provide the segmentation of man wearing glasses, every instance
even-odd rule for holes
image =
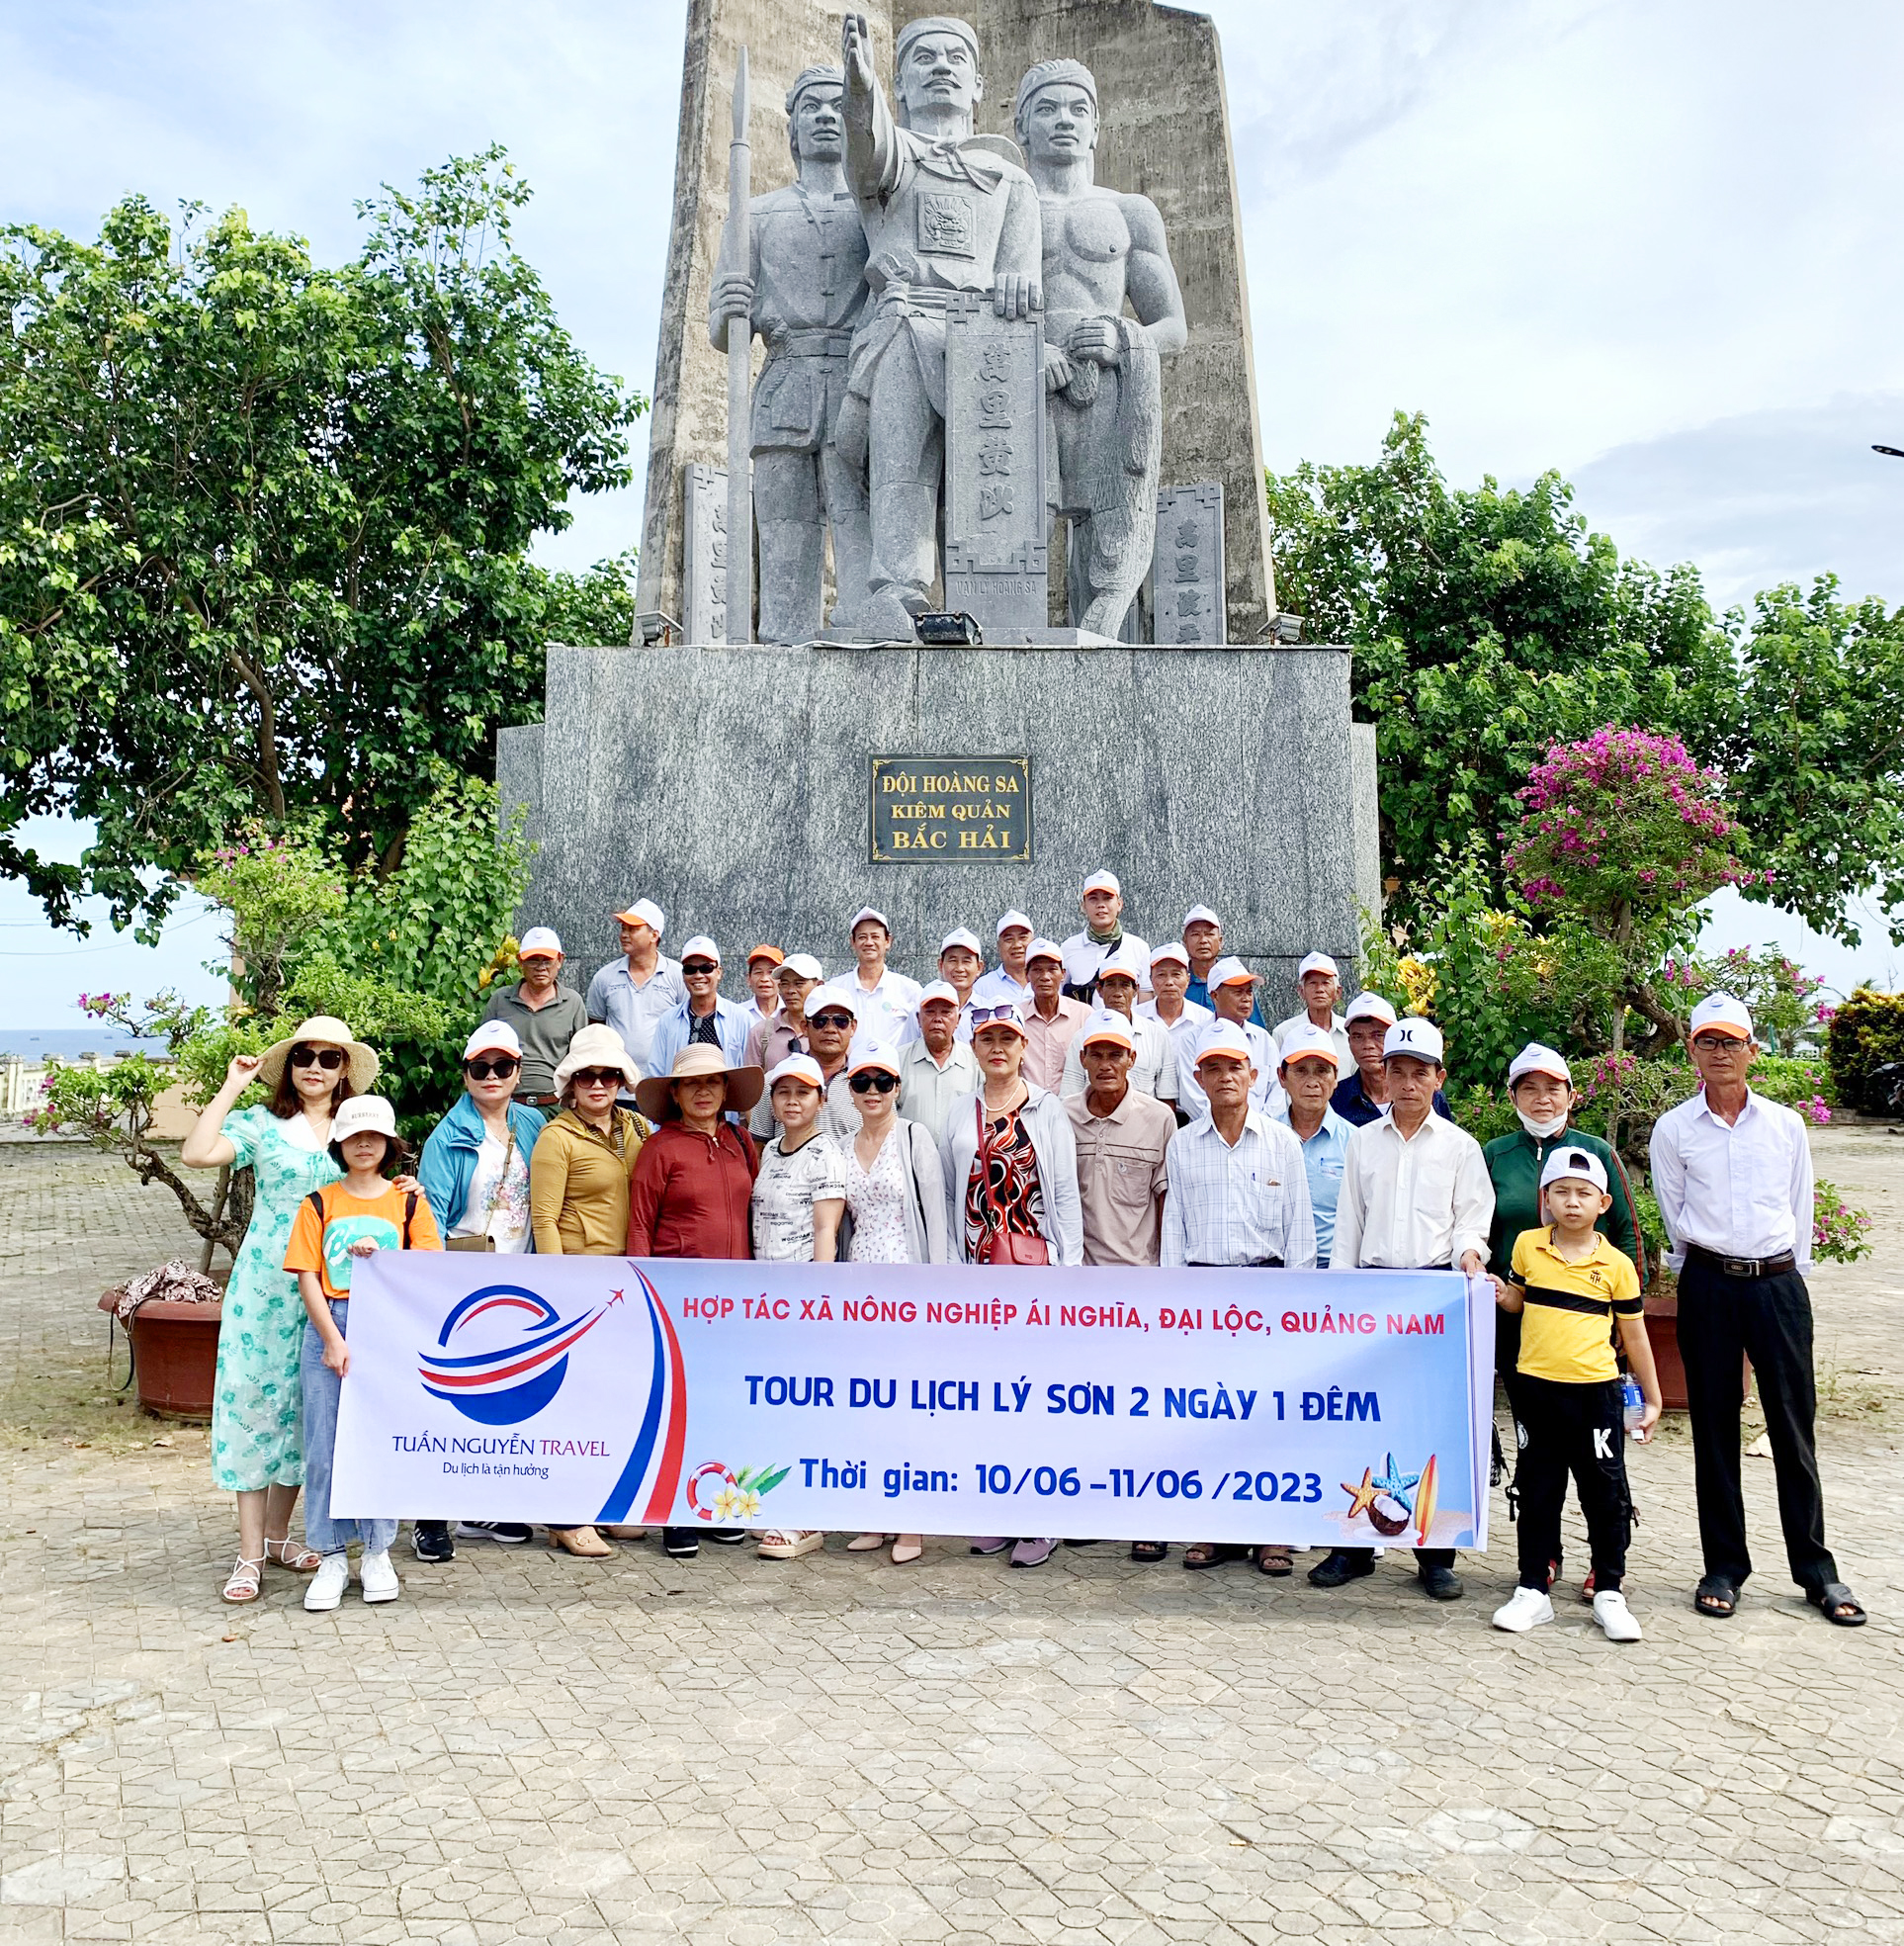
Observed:
[[[861,1119],[846,1077],[848,1054],[860,1019],[854,997],[841,986],[821,986],[807,997],[808,1051],[821,1067],[826,1090],[818,1124],[822,1133],[844,1145],[859,1134]]]
[[[746,1010],[719,995],[722,967],[719,947],[707,935],[694,935],[682,948],[681,972],[688,997],[655,1026],[645,1071],[649,1075],[667,1076],[679,1054],[689,1045],[704,1044],[719,1048],[732,1068],[745,1067],[750,1024]]]
[[[1791,1575],[1809,1601],[1837,1626],[1861,1626],[1867,1617],[1839,1574],[1825,1541],[1822,1491],[1814,1443],[1815,1387],[1812,1311],[1805,1278],[1812,1256],[1814,1183],[1805,1125],[1796,1112],[1753,1093],[1747,1079],[1757,1051],[1749,1010],[1732,996],[1714,993],[1698,1004],[1691,1017],[1690,1051],[1704,1089],[1660,1118],[1649,1144],[1653,1186],[1670,1243],[1665,1264],[1680,1274],[1678,1329],[1688,1396],[1704,1574],[1694,1595],[1697,1612],[1713,1619],[1731,1618],[1752,1565],[1746,1536],[1740,1446],[1743,1361],[1751,1359],[1773,1450],[1779,1513]]]
[[[518,948],[519,984],[493,986],[482,1017],[484,1022],[502,1022],[511,1028],[520,1047],[521,1067],[513,1099],[523,1105],[550,1111],[558,1105],[553,1073],[577,1029],[589,1022],[586,1007],[580,995],[559,982],[564,959],[559,935],[553,929],[536,926],[523,934]]]

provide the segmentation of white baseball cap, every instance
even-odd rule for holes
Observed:
[[[900,1057],[891,1045],[870,1036],[856,1036],[849,1048],[846,1071],[850,1077],[868,1069],[881,1069],[896,1076],[902,1073]]]
[[[1543,1165],[1539,1186],[1543,1191],[1557,1179],[1570,1177],[1590,1180],[1602,1194],[1608,1192],[1607,1174],[1601,1159],[1583,1148],[1568,1146],[1554,1150]]]
[[[768,1092],[783,1079],[797,1080],[823,1092],[825,1087],[824,1075],[817,1062],[809,1054],[795,1053],[785,1058],[770,1071],[766,1079]]]
[[[1192,907],[1184,916],[1183,929],[1187,930],[1192,925],[1203,924],[1215,926],[1221,929],[1221,922],[1214,910],[1202,905]]]
[[[1120,974],[1130,978],[1141,987],[1148,968],[1137,956],[1126,939],[1100,963],[1097,977],[1101,980],[1105,975]]]
[[[1248,968],[1240,957],[1227,955],[1215,961],[1207,977],[1206,986],[1213,988],[1237,984],[1258,984],[1259,977]]]
[[[1135,1054],[1137,1050],[1135,1036],[1128,1022],[1119,1015],[1099,1015],[1089,1020],[1079,1035],[1079,1045],[1081,1050],[1094,1043],[1113,1043]]]
[[[392,1104],[386,1098],[370,1095],[349,1097],[337,1109],[331,1122],[330,1142],[337,1145],[352,1135],[373,1131],[393,1139],[397,1133]]]
[[[1062,947],[1048,938],[1035,937],[1027,948],[1026,957],[1027,968],[1032,960],[1043,958],[1055,959],[1062,964],[1064,956]]]
[[[1572,1083],[1571,1069],[1565,1058],[1552,1048],[1540,1043],[1529,1043],[1511,1062],[1507,1078],[1510,1089],[1522,1077],[1529,1074],[1541,1074]]]
[[[1326,1059],[1340,1072],[1341,1065],[1340,1051],[1330,1030],[1306,1022],[1286,1034],[1279,1051],[1279,1065],[1285,1065],[1302,1059],[1315,1058]]]
[[[1312,973],[1320,973],[1340,978],[1340,970],[1335,959],[1326,953],[1312,951],[1300,962],[1297,975],[1298,981]]]
[[[1212,1055],[1239,1059],[1254,1067],[1255,1051],[1249,1039],[1235,1023],[1219,1022],[1206,1030],[1196,1045],[1195,1066],[1199,1067]]]
[[[650,900],[644,898],[636,901],[626,909],[613,915],[618,921],[626,924],[641,923],[648,925],[658,936],[665,931],[665,915],[659,907]]]
[[[1035,932],[1035,927],[1028,916],[1016,910],[1011,910],[1000,916],[995,929],[996,935],[1000,936],[1009,929],[1020,929]]]
[[[956,947],[962,947],[983,958],[984,948],[978,935],[964,928],[958,928],[947,934],[942,941],[940,954]]]
[[[1082,889],[1083,895],[1101,891],[1121,895],[1121,885],[1116,875],[1108,870],[1100,870],[1091,874],[1084,882]]]
[[[892,931],[891,924],[885,913],[869,906],[863,906],[853,917],[849,924],[848,930],[849,938],[862,923],[870,920],[879,924],[891,937]]]
[[[539,954],[563,956],[563,948],[559,935],[553,929],[545,927],[533,927],[524,933],[519,942],[517,952],[518,959]]]
[[[1384,1038],[1383,1054],[1385,1060],[1398,1056],[1411,1057],[1440,1065],[1444,1059],[1444,1044],[1440,1029],[1432,1022],[1419,1017],[1407,1017],[1389,1026]]]
[[[680,955],[683,962],[696,957],[704,957],[713,961],[718,967],[721,963],[721,952],[716,942],[706,935],[698,934],[690,937],[682,946]]]
[[[922,989],[918,1005],[919,1009],[929,1002],[944,1002],[956,1008],[961,1005],[957,991],[950,983],[942,980],[933,980]]]
[[[467,1061],[483,1052],[498,1051],[507,1053],[520,1059],[522,1051],[519,1039],[513,1028],[505,1021],[493,1020],[479,1023],[467,1039],[462,1058]]]
[[[848,1013],[857,1020],[859,1014],[858,1004],[852,994],[843,987],[828,985],[817,989],[807,996],[803,1011],[805,1017],[810,1020],[819,1015],[834,1009]]]
[[[1750,1013],[1743,1003],[1728,994],[1714,993],[1702,1000],[1693,1010],[1688,1037],[1694,1037],[1702,1031],[1718,1032],[1749,1041],[1755,1037]]]
[[[1186,948],[1178,941],[1168,941],[1155,947],[1151,954],[1151,966],[1167,960],[1172,961],[1187,967],[1190,962]]]
[[[1398,1017],[1394,1008],[1384,997],[1372,992],[1364,991],[1349,1002],[1345,1012],[1345,1022],[1367,1017],[1378,1019],[1388,1026],[1395,1025]]]
[[[811,954],[796,953],[788,956],[775,970],[776,980],[785,975],[791,974],[806,980],[820,981],[824,977],[821,962]]]

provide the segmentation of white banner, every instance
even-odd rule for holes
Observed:
[[[331,1508],[336,1516],[739,1526],[1100,1538],[1486,1548],[1495,1314],[1455,1273],[837,1266],[390,1252],[361,1262],[355,1275]]]

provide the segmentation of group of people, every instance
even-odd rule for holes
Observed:
[[[1577,1098],[1567,1060],[1548,1046],[1523,1048],[1506,1077],[1521,1128],[1482,1148],[1450,1114],[1441,1029],[1368,991],[1342,1002],[1338,964],[1318,951],[1297,967],[1297,1011],[1265,1024],[1261,977],[1226,949],[1218,914],[1193,906],[1175,939],[1155,948],[1126,929],[1117,878],[1099,871],[1083,883],[1082,928],[1059,944],[1014,910],[997,920],[993,966],[977,933],[954,929],[924,985],[891,968],[888,918],[864,907],[846,928],[853,960],[829,980],[816,957],[763,942],[746,954],[746,1001],[723,994],[723,952],[706,934],[664,954],[665,914],[647,898],[616,914],[623,951],[576,993],[556,932],[532,928],[519,941],[520,982],[494,991],[463,1053],[464,1090],[412,1162],[374,1084],[379,1058],[335,1018],[315,1017],[260,1056],[238,1057],[182,1151],[188,1166],[254,1169],[255,1210],[226,1291],[213,1439],[214,1479],[238,1497],[239,1556],[223,1598],[258,1600],[268,1564],[310,1575],[305,1607],[338,1606],[357,1540],[364,1599],[394,1599],[393,1523],[331,1520],[328,1490],[354,1262],[388,1248],[809,1262],[1457,1270],[1499,1307],[1499,1368],[1515,1427],[1518,1583],[1493,1622],[1515,1634],[1552,1620],[1566,1483],[1575,1480],[1592,1553],[1582,1592],[1610,1639],[1641,1638],[1621,1589],[1631,1523],[1624,1440],[1649,1438],[1662,1404],[1643,1315],[1648,1267],[1628,1178],[1615,1151],[1572,1123]],[[1829,1621],[1854,1627],[1865,1619],[1824,1544],[1809,1312],[1812,1172],[1801,1119],[1750,1090],[1753,1022],[1738,1000],[1713,994],[1693,1012],[1689,1043],[1702,1090],[1657,1123],[1650,1161],[1680,1292],[1704,1567],[1697,1612],[1729,1618],[1749,1572],[1739,1453],[1741,1361],[1750,1358],[1767,1411],[1790,1573]],[[526,1525],[415,1521],[417,1557],[446,1562],[460,1540],[525,1545]],[[1243,1558],[1272,1578],[1293,1573],[1293,1548],[1266,1535],[1255,1546],[1190,1544],[1187,1569]],[[556,1548],[598,1558],[641,1532],[578,1521],[549,1529]],[[1336,1548],[1307,1573],[1325,1591],[1375,1571],[1373,1548]],[[971,1550],[1036,1568],[1057,1548],[1052,1537],[978,1537]],[[1461,1598],[1452,1549],[1418,1548],[1415,1570],[1430,1599]],[[761,1557],[791,1559],[823,1546],[823,1533],[773,1528],[758,1537]],[[741,1529],[662,1529],[670,1556],[748,1539]],[[867,1533],[847,1546],[916,1561],[922,1537]],[[303,1545],[289,1534],[299,1484],[309,1487]],[[1133,1560],[1164,1560],[1165,1543],[1135,1540]],[[266,1104],[234,1107],[255,1081]],[[1623,1366],[1642,1396],[1629,1413]]]

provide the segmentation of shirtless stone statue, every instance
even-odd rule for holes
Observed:
[[[727,238],[711,290],[709,331],[714,347],[725,351],[733,323],[743,322],[766,341],[767,357],[752,394],[750,436],[759,554],[759,639],[786,646],[812,641],[821,634],[825,534],[831,528],[836,592],[833,626],[851,630],[865,600],[871,544],[863,468],[841,459],[835,441],[853,330],[865,304],[866,241],[856,199],[845,184],[841,69],[816,65],[799,74],[786,98],[797,182],[751,201],[751,263],[740,269]]]
[[[1026,72],[1017,91],[1014,122],[1041,201],[1048,404],[1047,490],[1051,511],[1073,521],[1068,573],[1072,617],[1080,629],[1114,638],[1150,568],[1162,442],[1160,355],[1173,353],[1187,342],[1184,309],[1160,214],[1148,197],[1098,188],[1092,178],[1098,128],[1097,87],[1090,70],[1074,59],[1040,61]]]
[[[910,641],[913,617],[931,607],[943,464],[945,311],[954,293],[987,294],[999,317],[1026,317],[1038,309],[1041,247],[1038,197],[1028,176],[1008,154],[1011,144],[973,134],[973,111],[983,92],[976,33],[966,22],[941,16],[916,19],[899,30],[895,60],[896,121],[873,72],[869,30],[864,14],[849,13],[842,24],[847,179],[857,198],[867,239],[869,303],[855,337],[836,442],[849,464],[863,456],[870,484],[872,541],[869,597],[861,618],[862,631]]]

